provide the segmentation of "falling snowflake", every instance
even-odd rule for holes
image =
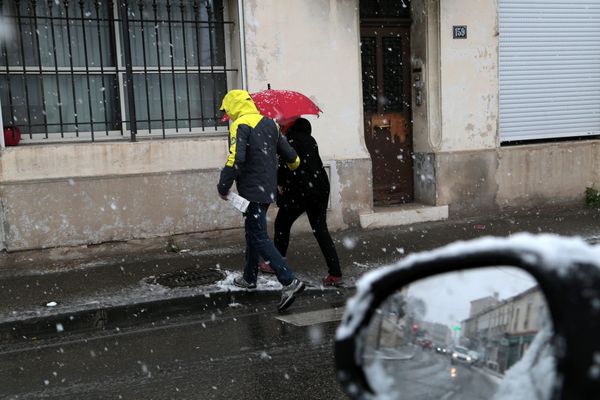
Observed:
[[[343,245],[346,249],[350,250],[356,247],[357,241],[355,238],[349,237],[345,237],[342,241]]]

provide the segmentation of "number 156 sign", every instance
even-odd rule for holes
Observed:
[[[467,37],[467,26],[453,26],[453,38],[456,39],[466,39]]]

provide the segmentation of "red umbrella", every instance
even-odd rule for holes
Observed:
[[[251,96],[257,108],[261,114],[275,120],[281,125],[285,125],[303,115],[317,115],[322,112],[314,102],[306,96],[298,92],[289,90],[276,90],[270,89],[270,84],[268,89],[250,95]],[[230,119],[226,114],[222,119],[223,122]]]

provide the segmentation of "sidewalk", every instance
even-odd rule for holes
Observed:
[[[483,366],[479,366],[481,367],[474,367],[475,370],[479,372],[484,376],[491,382],[496,385],[500,385],[504,379],[504,375]]]
[[[173,238],[159,238],[81,247],[51,249],[0,254],[0,338],[15,339],[38,331],[42,325],[48,333],[61,329],[58,325],[82,323],[87,326],[101,327],[112,314],[126,316],[155,313],[164,316],[167,309],[190,310],[196,307],[217,307],[235,302],[235,296],[246,296],[230,283],[244,263],[244,246],[242,229],[202,234],[179,235]],[[597,210],[556,208],[491,216],[489,218],[439,222],[372,230],[347,230],[333,233],[345,277],[346,291],[350,291],[356,280],[369,269],[396,261],[409,253],[432,249],[454,241],[490,235],[502,236],[525,231],[535,233],[547,232],[565,235],[579,235],[593,242],[600,240],[600,214]],[[300,278],[308,283],[309,291],[323,291],[319,281],[326,273],[325,262],[311,233],[293,234],[288,257],[290,264]],[[273,277],[261,275],[258,292],[274,299],[269,301],[275,309],[280,286]],[[177,280],[163,274],[185,271],[178,279],[193,279],[198,286],[167,287],[153,283],[164,278],[177,285]]]

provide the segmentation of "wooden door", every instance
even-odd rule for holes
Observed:
[[[414,198],[413,179],[412,125],[411,100],[410,41],[410,23],[406,21],[396,21],[392,22],[378,21],[373,22],[363,21],[361,25],[361,45],[363,100],[365,127],[365,140],[372,159],[374,205],[391,205],[412,202]]]

